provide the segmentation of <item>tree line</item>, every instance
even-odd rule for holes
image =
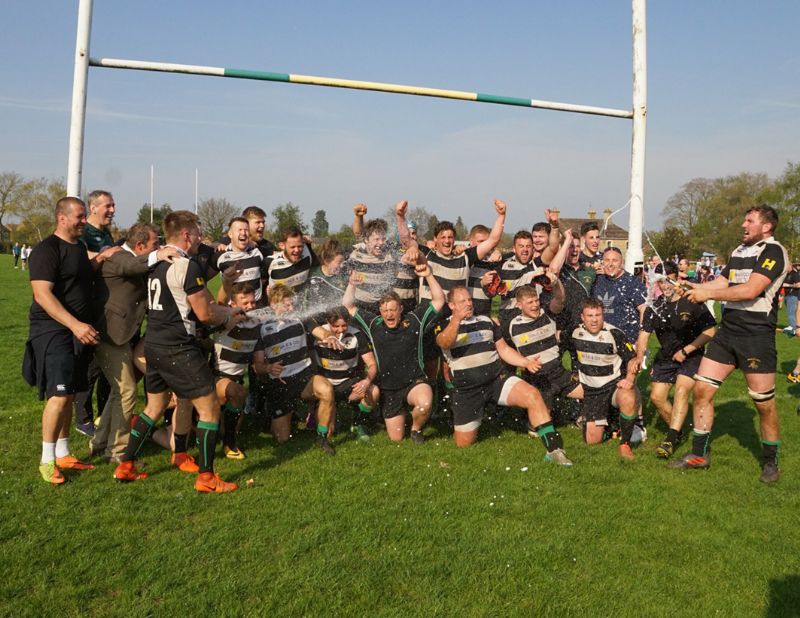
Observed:
[[[740,242],[742,214],[751,206],[766,202],[778,208],[780,220],[776,236],[786,247],[793,258],[800,256],[800,163],[788,163],[782,174],[773,180],[765,174],[748,172],[719,178],[695,178],[683,185],[667,202],[662,211],[663,229],[646,233],[649,240],[661,256],[681,255],[696,259],[705,251],[725,258]],[[51,233],[53,228],[53,207],[56,201],[67,194],[64,179],[26,178],[13,171],[0,173],[0,242],[3,251],[8,251],[8,226],[10,217],[20,220],[14,235],[16,242],[35,244]],[[349,223],[342,224],[337,231],[331,231],[325,210],[316,210],[310,225],[306,223],[298,205],[288,202],[272,208],[267,217],[267,236],[277,239],[284,228],[295,227],[319,240],[334,236],[345,246],[353,244],[355,240]],[[198,214],[203,222],[205,235],[213,240],[224,236],[229,220],[244,209],[224,198],[208,198],[198,202]],[[419,239],[429,239],[440,219],[423,207],[410,208],[407,218],[417,224]],[[164,217],[173,209],[166,203],[153,208],[153,222],[160,230]],[[150,204],[144,204],[137,214],[137,222],[151,222]],[[466,238],[468,229],[460,216],[454,224],[457,238]],[[391,224],[395,221],[393,207],[383,212],[370,212],[368,216],[381,216]]]
[[[792,258],[800,257],[800,163],[789,162],[779,178],[771,179],[765,174],[747,172],[719,178],[695,178],[683,185],[680,190],[670,197],[662,211],[664,225],[660,231],[649,232],[648,236],[658,252],[663,257],[675,255],[697,258],[705,251],[725,258],[741,242],[743,213],[749,208],[762,203],[767,203],[775,207],[779,214],[779,223],[775,236],[787,249]]]

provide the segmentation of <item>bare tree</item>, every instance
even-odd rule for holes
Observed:
[[[197,211],[203,225],[203,231],[205,236],[215,241],[221,238],[227,230],[228,222],[239,213],[239,209],[225,198],[209,198],[200,201]]]
[[[662,211],[665,227],[671,227],[689,234],[697,224],[700,218],[700,212],[703,202],[716,193],[715,181],[707,178],[695,178],[682,186],[680,190],[671,197]]]
[[[0,242],[6,239],[2,237],[5,233],[5,227],[3,227],[3,219],[5,215],[14,215],[19,206],[20,197],[24,192],[25,184],[25,180],[21,175],[14,172],[4,172],[0,174]]]

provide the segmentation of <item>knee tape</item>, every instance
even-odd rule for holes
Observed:
[[[694,380],[698,382],[702,382],[710,385],[715,388],[719,388],[722,384],[722,381],[717,379],[697,374],[696,373],[693,377]]]
[[[761,392],[755,391],[748,388],[748,393],[752,400],[756,403],[764,403],[774,398],[775,396],[775,389],[773,388],[769,390]]]

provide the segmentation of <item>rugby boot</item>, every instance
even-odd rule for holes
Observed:
[[[171,465],[177,467],[181,472],[190,473],[196,473],[199,471],[199,467],[192,456],[185,452],[173,452],[171,458]]]
[[[708,469],[710,466],[710,457],[708,454],[705,456],[701,456],[690,453],[682,458],[668,463],[666,468],[673,469]]]
[[[556,463],[563,466],[569,467],[573,466],[573,462],[567,457],[563,449],[559,448],[547,453],[544,457],[545,461],[550,462]]]
[[[765,483],[771,483],[775,482],[779,480],[780,474],[777,464],[774,462],[768,462],[763,465],[762,470],[759,480]]]
[[[227,459],[242,460],[246,458],[245,454],[237,447],[232,448],[228,446],[224,446],[223,451]]]
[[[57,466],[55,462],[52,461],[47,463],[41,463],[39,466],[39,471],[44,481],[54,485],[60,485],[66,482],[66,479]]]
[[[82,470],[90,470],[95,468],[95,466],[89,463],[81,461],[72,455],[67,455],[62,457],[57,458],[55,462],[59,469]]]
[[[233,491],[238,488],[236,484],[224,481],[216,474],[212,472],[205,472],[199,474],[195,482],[195,490],[201,493],[225,493]]]
[[[140,471],[136,469],[134,460],[122,461],[116,468],[113,474],[114,479],[120,482],[129,482],[147,479],[148,474]]]

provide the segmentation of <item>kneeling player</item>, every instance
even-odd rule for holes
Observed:
[[[335,308],[328,313],[325,324],[314,329],[313,334],[316,339],[314,349],[317,368],[320,374],[332,384],[336,402],[345,401],[349,402],[353,409],[353,419],[351,430],[361,441],[369,441],[369,436],[365,426],[379,399],[379,389],[374,383],[377,376],[377,365],[367,336],[361,331],[349,325],[350,315],[343,306]]]
[[[563,451],[561,436],[554,428],[548,411],[538,390],[504,369],[501,360],[510,365],[530,370],[541,366],[537,359],[528,360],[503,340],[500,329],[488,316],[474,316],[471,296],[466,286],[457,286],[448,293],[448,303],[452,314],[446,327],[437,335],[436,342],[442,349],[451,371],[454,387],[453,398],[454,438],[457,447],[467,447],[475,442],[482,419],[484,406],[489,402],[526,409],[529,421],[541,438],[547,450],[546,459],[569,467],[572,463]]]
[[[565,397],[575,399],[583,399],[584,391],[576,375],[566,370],[562,364],[556,324],[541,308],[540,298],[535,286],[524,285],[517,289],[515,296],[516,304],[521,313],[502,325],[504,339],[529,361],[536,361],[524,375],[524,379],[539,391],[548,410],[552,410],[555,397]]]
[[[357,277],[351,277],[342,302],[350,313],[371,339],[378,368],[381,410],[390,440],[401,441],[405,434],[406,409],[410,406],[412,420],[410,438],[416,445],[424,442],[422,430],[430,415],[433,393],[430,384],[425,380],[422,340],[427,332],[432,332],[433,322],[446,301],[442,290],[423,256],[419,257],[414,271],[427,282],[431,296],[430,302],[422,303],[412,312],[404,313],[401,298],[394,292],[386,293],[378,302],[380,316],[365,315],[355,306],[355,286],[358,282]]]
[[[253,367],[258,374],[269,376],[271,383],[268,390],[271,409],[271,431],[277,442],[284,443],[289,440],[294,406],[298,398],[308,401],[316,400],[318,404],[317,444],[327,455],[335,455],[335,450],[328,440],[328,428],[333,418],[334,401],[333,386],[323,377],[315,374],[308,346],[306,330],[302,322],[294,313],[295,292],[290,288],[280,284],[269,290],[270,307],[274,313],[261,326],[259,341],[254,352]]]
[[[566,344],[575,352],[580,381],[584,391],[584,414],[586,419],[584,438],[587,444],[596,444],[603,441],[611,406],[619,410],[621,435],[619,453],[623,459],[632,461],[634,457],[631,447],[631,438],[637,416],[640,395],[635,385],[636,367],[633,347],[620,330],[604,322],[602,301],[593,297],[583,300],[581,315],[582,324],[575,328]]]
[[[230,291],[230,305],[247,313],[247,318],[232,328],[212,335],[215,357],[216,393],[221,405],[224,423],[223,449],[227,458],[240,460],[246,457],[237,444],[237,436],[247,393],[244,384],[244,378],[253,357],[253,353],[258,342],[261,325],[268,315],[267,308],[257,309],[257,302],[255,290],[249,282],[239,282],[232,285]]]

